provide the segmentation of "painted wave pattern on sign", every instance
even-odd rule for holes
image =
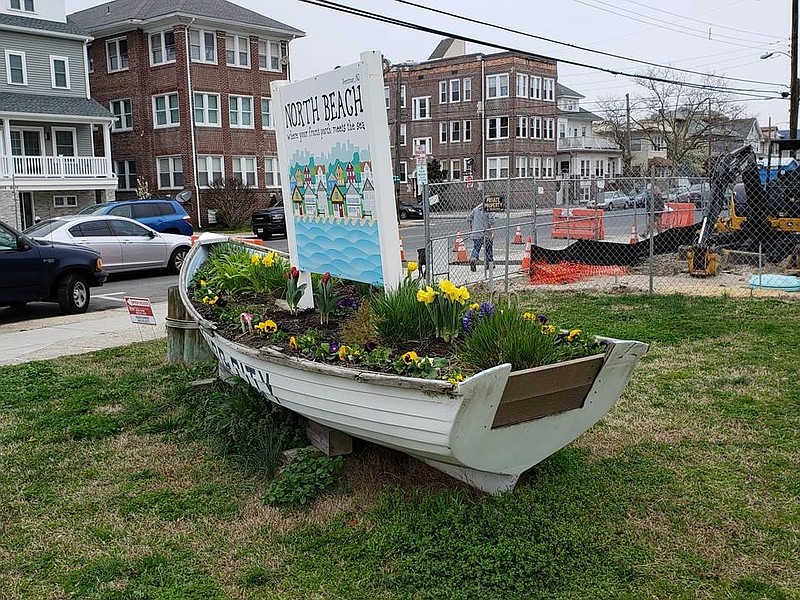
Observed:
[[[383,286],[383,280],[379,234],[377,222],[368,220],[306,218],[295,216],[295,227],[299,263],[298,267],[302,270],[318,273],[330,272],[332,276]]]

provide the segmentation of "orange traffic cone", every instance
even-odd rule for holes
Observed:
[[[456,262],[464,262],[464,263],[468,262],[468,258],[467,253],[466,246],[463,240],[459,236],[458,240],[459,240],[458,250],[457,248]]]
[[[399,245],[400,250],[400,254],[401,262],[403,262],[405,261],[404,250],[403,245],[402,238],[400,238]]]
[[[522,228],[518,225],[516,228],[515,236],[513,241],[512,244],[517,245],[522,245],[523,243],[521,229]]]
[[[531,251],[532,239],[529,235],[526,240],[525,251],[521,266],[521,271],[529,271],[531,266]]]
[[[634,216],[632,224],[629,243],[634,244],[638,242],[638,238],[637,225],[635,216]]]
[[[453,251],[457,253],[459,250],[459,246],[463,243],[462,240],[461,232],[457,232],[456,235],[454,243]]]

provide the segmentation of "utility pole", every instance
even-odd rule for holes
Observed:
[[[624,154],[625,160],[624,170],[626,175],[630,175],[632,158],[631,141],[631,126],[630,103],[629,94],[626,93],[626,145]]]
[[[792,0],[792,27],[790,57],[791,68],[790,91],[789,135],[791,139],[797,139],[798,113],[798,94],[799,96],[797,71],[798,65],[798,27],[799,23],[798,14],[798,7],[800,0]]]

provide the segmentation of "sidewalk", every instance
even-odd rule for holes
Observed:
[[[19,364],[36,360],[44,360],[67,355],[81,354],[97,350],[166,337],[165,318],[167,311],[167,302],[152,304],[157,326],[133,324],[125,307],[94,313],[50,317],[40,319],[24,320],[0,325],[0,365]]]

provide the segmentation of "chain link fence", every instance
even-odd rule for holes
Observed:
[[[448,278],[458,284],[483,282],[492,291],[507,292],[521,284],[545,288],[654,293],[663,294],[800,297],[800,193],[794,195],[795,180],[774,181],[764,188],[764,182],[742,182],[740,177],[731,177],[723,192],[714,195],[708,179],[671,178],[625,179],[554,179],[517,178],[450,182],[427,185],[423,193],[429,203],[424,225],[424,240],[419,240],[418,257],[430,282]],[[469,216],[488,199],[493,206],[489,217]]]

